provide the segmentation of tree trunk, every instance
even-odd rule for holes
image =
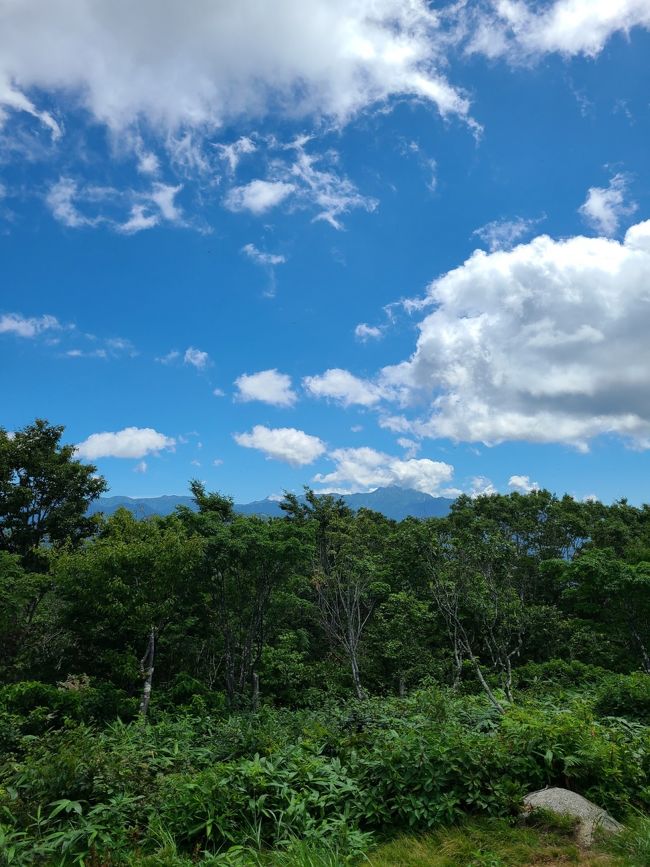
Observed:
[[[259,708],[259,676],[257,672],[253,672],[252,678],[253,682],[252,703],[252,708],[253,712],[257,712]]]
[[[471,654],[470,659],[475,670],[477,676],[492,705],[503,715],[505,712],[503,707],[496,698],[485,678],[481,669],[480,664],[476,658]]]
[[[361,684],[360,674],[355,652],[350,652],[350,658],[352,677],[356,695],[359,700],[364,700],[366,696]]]
[[[142,698],[140,705],[140,714],[144,717],[146,717],[150,700],[152,687],[152,681],[154,669],[155,641],[155,629],[152,627],[150,632],[148,646],[145,654],[140,663],[140,667],[141,675],[144,681]]]

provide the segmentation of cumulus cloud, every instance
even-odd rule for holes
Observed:
[[[539,485],[537,482],[531,481],[529,476],[525,475],[512,475],[508,482],[508,487],[509,487],[516,491],[524,494],[539,490]]]
[[[193,347],[189,347],[185,352],[183,357],[184,363],[194,367],[198,370],[204,370],[209,365],[210,361],[209,354]]]
[[[359,378],[346,370],[338,368],[326,370],[322,375],[308,376],[303,379],[303,386],[312,397],[331,399],[345,406],[358,405],[367,407],[376,405],[384,395],[382,389],[377,385],[367,380]]]
[[[234,439],[240,446],[256,449],[265,454],[267,458],[283,461],[293,466],[302,466],[313,462],[325,452],[326,447],[321,439],[294,428],[281,428],[271,429],[262,425],[255,425],[251,432],[235,434]]]
[[[575,237],[557,241],[543,235],[508,252],[476,252],[462,265],[436,280],[429,288],[429,301],[434,309],[419,325],[420,334],[415,352],[407,362],[382,370],[380,383],[409,392],[411,402],[430,401],[431,416],[414,420],[399,415],[383,419],[383,425],[398,432],[489,443],[517,440],[568,443],[585,450],[591,438],[605,434],[619,435],[640,449],[650,447],[650,399],[647,387],[647,372],[650,367],[650,343],[647,339],[647,323],[650,319],[650,221],[630,227],[623,242],[602,238]]]
[[[269,369],[253,374],[243,374],[234,381],[238,390],[237,399],[245,402],[258,401],[281,407],[292,406],[298,398],[292,387],[292,381],[290,376],[280,372],[276,369]]]
[[[484,476],[476,476],[471,479],[469,490],[468,492],[470,497],[475,498],[485,496],[492,496],[498,493],[496,488],[490,479]]]
[[[473,20],[474,27],[469,50],[482,52],[489,56],[509,55],[516,58],[556,52],[569,56],[580,54],[593,57],[600,53],[610,37],[617,32],[627,33],[635,26],[650,28],[650,8],[646,0],[558,0],[531,8],[531,4],[520,0],[493,0],[490,11],[486,13],[483,7],[478,7],[476,11],[467,13]]]
[[[94,433],[76,447],[78,456],[91,460],[108,457],[140,459],[149,454],[156,454],[163,450],[173,449],[175,445],[175,440],[162,434],[151,428],[145,428],[129,427],[117,432],[110,432]]]
[[[28,95],[32,89],[73,95],[94,119],[118,131],[143,119],[150,127],[166,130],[214,128],[229,120],[273,113],[293,117],[330,117],[341,123],[368,106],[394,96],[411,95],[433,102],[443,115],[468,115],[468,99],[443,76],[445,41],[440,18],[424,0],[300,0],[281,0],[272,4],[251,0],[230,4],[196,0],[190,16],[181,0],[161,4],[155,0],[142,0],[125,8],[112,0],[79,0],[74,5],[48,0],[25,0],[4,6],[0,31],[0,80],[6,83],[1,92],[4,103],[36,115],[55,135],[58,131],[54,118],[36,108]]]
[[[335,470],[326,474],[317,474],[313,481],[331,491],[346,492],[367,491],[379,487],[394,485],[413,489],[434,495],[438,493],[441,485],[446,483],[453,477],[453,467],[446,463],[423,459],[400,459],[368,447],[335,449],[328,456],[335,464]]]
[[[589,188],[586,200],[580,208],[580,212],[587,222],[602,234],[609,236],[616,234],[621,218],[632,214],[638,209],[636,203],[626,201],[628,182],[627,176],[619,172],[611,180],[608,186],[604,188],[596,187]]]
[[[11,313],[0,316],[0,334],[13,334],[20,337],[27,338],[33,338],[45,331],[60,330],[62,327],[58,320],[53,316],[45,314],[39,317],[25,317],[20,314],[14,313]]]
[[[364,343],[370,339],[377,340],[382,338],[384,331],[384,329],[378,326],[372,326],[365,323],[359,323],[355,328],[354,333],[356,338]]]
[[[488,247],[491,252],[502,249],[509,249],[518,241],[528,235],[539,221],[538,219],[527,219],[519,217],[511,219],[504,219],[492,221],[474,231],[473,234],[479,237]]]
[[[256,179],[244,185],[232,188],[226,197],[225,204],[231,211],[249,211],[255,215],[260,215],[280,204],[295,190],[295,185],[282,181],[272,181],[260,179]]]

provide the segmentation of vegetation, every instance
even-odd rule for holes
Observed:
[[[0,430],[0,818],[0,864],[166,865],[217,864],[337,865],[351,863],[489,867],[539,863],[650,865],[650,782],[650,508],[578,502],[546,492],[458,499],[447,518],[395,522],[367,509],[354,513],[335,497],[286,495],[281,519],[235,515],[231,500],[192,482],[197,511],[181,507],[170,517],[139,521],[123,509],[108,519],[86,517],[88,506],[106,485],[61,442],[62,429],[40,421],[12,436]],[[627,832],[599,854],[579,853],[566,827],[550,821],[524,828],[517,817],[523,793],[551,784],[575,789],[626,822]]]

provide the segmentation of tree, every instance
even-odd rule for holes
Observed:
[[[570,564],[561,564],[559,572],[561,581],[564,587],[563,598],[573,612],[601,625],[617,645],[622,645],[629,657],[646,672],[650,675],[650,562],[627,563],[616,556],[612,548],[588,550]]]
[[[45,544],[55,547],[67,542],[76,545],[94,532],[97,526],[97,519],[87,516],[88,506],[108,488],[105,480],[97,475],[96,467],[85,464],[75,458],[75,446],[61,444],[64,427],[51,425],[45,420],[37,419],[34,423],[12,434],[0,427],[0,549],[20,556],[25,567],[33,571],[45,571],[46,564],[38,549]]]
[[[503,713],[503,708],[490,686],[483,671],[484,659],[497,676],[508,701],[513,701],[512,682],[512,661],[521,651],[525,616],[525,609],[520,594],[513,582],[513,546],[498,534],[481,533],[476,524],[473,529],[441,540],[440,547],[430,553],[431,591],[439,612],[445,622],[458,671],[465,659],[471,664],[480,683],[494,707]]]
[[[180,671],[192,670],[194,650],[192,636],[202,598],[195,579],[203,557],[203,539],[189,533],[179,516],[138,520],[126,509],[119,509],[106,522],[100,534],[77,550],[61,552],[53,561],[54,590],[62,604],[58,619],[68,636],[68,648],[61,661],[69,670],[108,679],[127,689],[132,689],[141,675],[143,680],[152,664],[140,663],[153,629],[155,637],[156,669],[162,683]]]
[[[266,637],[266,625],[273,593],[289,574],[299,552],[298,535],[291,525],[281,520],[263,520],[256,516],[235,515],[232,506],[232,500],[217,493],[206,493],[202,484],[193,481],[191,488],[199,509],[198,513],[185,508],[179,509],[178,513],[188,530],[203,542],[204,551],[200,567],[195,574],[195,591],[197,599],[197,630],[200,635],[201,658],[208,671],[208,682],[211,687],[218,676],[222,676],[230,707],[236,707],[251,687],[254,704],[257,700],[259,685],[258,674]]]
[[[355,694],[360,700],[366,697],[362,684],[359,661],[360,646],[363,635],[377,604],[389,589],[382,581],[383,573],[381,552],[376,545],[377,516],[383,524],[386,520],[369,511],[363,510],[354,517],[340,515],[328,523],[323,545],[319,546],[319,555],[314,565],[313,584],[322,627],[332,643],[343,650],[349,662]]]

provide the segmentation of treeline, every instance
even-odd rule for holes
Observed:
[[[152,686],[153,703],[185,703],[194,696],[235,709],[256,708],[266,702],[298,708],[317,704],[324,694],[331,696],[403,695],[431,681],[464,690],[482,689],[498,712],[517,699],[518,668],[555,659],[581,662],[619,673],[650,672],[650,508],[557,498],[548,491],[457,499],[447,518],[395,522],[368,510],[352,513],[339,498],[306,492],[305,502],[288,493],[282,504],[284,517],[272,519],[235,515],[229,498],[190,483],[198,511],[180,508],[171,517],[137,520],[124,509],[108,519],[86,517],[87,505],[107,487],[94,468],[76,460],[73,448],[61,444],[64,429],[39,421],[12,435],[0,430],[0,677],[5,682],[78,683],[79,677],[141,703],[144,685]]]
[[[623,857],[601,863],[629,867],[648,863],[650,779],[650,509],[559,499],[547,491],[457,500],[446,519],[392,521],[369,510],[353,513],[335,496],[284,497],[282,519],[235,515],[231,499],[190,483],[197,509],[139,521],[123,509],[110,518],[87,517],[87,507],[105,488],[105,481],[61,442],[64,429],[39,421],[11,435],[0,429],[0,865],[190,867],[197,863],[235,867],[331,867],[374,862],[373,847],[387,836],[489,817],[488,837],[508,835],[526,792],[554,784],[580,792],[632,826],[618,844]],[[486,850],[467,847],[466,856],[434,862],[457,867],[507,863]]]

